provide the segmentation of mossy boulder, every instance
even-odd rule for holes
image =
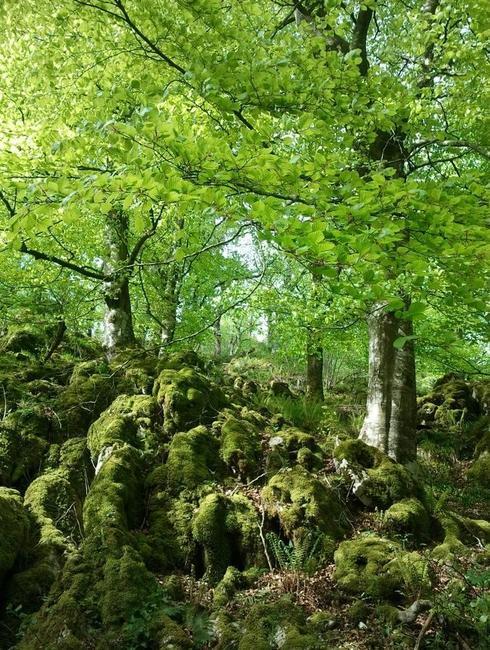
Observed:
[[[417,499],[413,497],[403,499],[393,504],[384,514],[383,525],[386,531],[404,536],[408,536],[419,542],[427,541],[430,539],[431,527],[430,516],[422,503]]]
[[[338,472],[347,472],[353,483],[352,493],[366,506],[386,509],[394,503],[403,499],[413,497],[424,499],[423,489],[408,468],[396,462],[379,450],[358,439],[342,441],[334,450],[334,458]]]
[[[207,421],[225,405],[226,400],[220,388],[212,382],[204,375],[194,368],[184,367],[179,369],[166,369],[161,372],[155,382],[153,393],[156,397],[163,410],[165,430],[169,433],[185,430]]]
[[[476,419],[481,413],[481,408],[475,393],[473,385],[454,373],[449,373],[435,382],[432,392],[417,399],[419,425],[427,427],[434,426],[454,426]]]
[[[274,603],[253,605],[246,616],[241,629],[238,646],[238,650],[269,650],[273,648],[289,648],[297,650],[313,650],[326,647],[320,635],[309,633],[305,615],[301,608],[294,606],[288,599],[284,598]]]
[[[256,557],[260,546],[258,535],[258,522],[255,510],[247,498],[241,495],[234,495],[230,497],[216,493],[211,493],[202,500],[192,523],[193,538],[204,548],[204,562],[206,569],[205,577],[213,585],[223,578],[229,566],[234,566],[239,569],[247,568]]]
[[[56,550],[61,553],[68,549],[73,550],[82,533],[81,516],[81,500],[70,480],[69,472],[64,468],[47,471],[32,482],[26,490],[24,501],[25,506],[32,514],[40,530],[40,545]]]
[[[7,333],[0,341],[0,352],[25,352],[33,354],[38,352],[48,343],[48,334],[45,328],[24,325],[20,326],[10,326]]]
[[[251,477],[257,470],[261,452],[261,441],[259,433],[255,426],[246,420],[240,419],[230,416],[224,422],[221,429],[221,441],[220,454],[224,462],[237,476]]]
[[[302,467],[297,465],[291,469],[287,468],[273,476],[262,492],[264,503],[269,516],[278,518],[282,529],[286,535],[292,539],[303,534],[305,529],[312,529],[333,537],[338,537],[342,532],[342,528],[339,522],[342,508],[336,493],[326,484]]]
[[[112,403],[91,426],[88,433],[88,445],[93,459],[97,459],[105,448],[127,443],[135,447],[141,447],[140,439],[146,430],[151,429],[157,422],[159,415],[159,408],[157,402],[152,396],[142,395],[119,395]]]
[[[168,369],[174,370],[178,370],[184,367],[196,368],[203,372],[205,365],[204,361],[194,350],[183,350],[163,355],[158,361],[157,368],[158,372]]]
[[[267,457],[267,468],[269,472],[274,472],[287,466],[293,466],[298,464],[310,471],[318,469],[322,466],[324,458],[324,453],[316,441],[314,436],[303,431],[295,427],[283,427],[268,438],[269,451]]]
[[[222,470],[222,462],[219,455],[219,443],[216,437],[204,426],[200,426],[185,432],[181,432],[174,435],[170,444],[166,468],[168,484],[172,492],[177,492],[183,488],[193,489],[204,482],[218,479]]]
[[[490,489],[490,451],[483,451],[472,464],[467,473],[468,479],[473,482],[484,488]]]
[[[453,560],[455,556],[464,555],[468,554],[471,546],[490,544],[490,522],[482,519],[478,520],[463,516],[453,512],[447,512],[439,515],[439,521],[444,533],[444,537],[443,542],[432,549],[431,554],[433,558],[444,562]]]
[[[110,404],[115,396],[115,379],[109,375],[95,374],[88,376],[79,376],[62,391],[54,402],[53,409],[57,416],[59,427],[64,435],[68,437],[79,437],[86,434],[90,426]]]
[[[23,506],[22,498],[18,491],[10,488],[0,487],[0,584],[1,586],[5,574],[12,569],[17,558],[25,547],[28,541],[30,528],[30,524],[28,516]]]
[[[11,414],[0,423],[0,483],[7,486],[14,486],[25,487],[38,471],[49,445],[43,434],[47,432],[48,426],[45,419],[41,419],[39,430],[35,426],[38,417],[35,411],[27,413],[25,408],[22,412],[17,411]],[[33,416],[29,422],[29,415]],[[39,432],[41,436],[35,433]]]
[[[140,452],[130,445],[124,445],[114,449],[105,461],[92,483],[91,487],[83,506],[83,522],[85,535],[95,534],[105,536],[111,535],[118,539],[125,539],[127,530],[134,527],[141,521],[141,511],[143,503],[142,466],[142,458]]]
[[[384,455],[376,448],[367,444],[359,438],[343,440],[334,448],[333,457],[339,467],[346,466],[355,470],[366,470],[374,467],[380,463]]]
[[[389,598],[394,596],[395,592],[412,594],[423,589],[427,590],[431,586],[428,577],[427,563],[416,553],[404,553],[400,545],[393,541],[373,535],[365,534],[343,542],[339,546],[334,555],[335,567],[334,580],[347,592],[359,595],[363,594],[375,598]]]

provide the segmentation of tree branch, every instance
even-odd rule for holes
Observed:
[[[81,266],[53,255],[48,254],[32,249],[28,248],[25,242],[22,242],[19,252],[32,256],[35,259],[49,262],[76,272],[83,276],[102,281],[110,281],[111,276],[102,273],[91,267]]]

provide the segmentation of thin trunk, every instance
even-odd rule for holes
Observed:
[[[307,396],[311,399],[322,401],[324,400],[323,382],[323,348],[321,340],[321,334],[319,330],[310,326],[307,330],[307,363],[306,392]]]
[[[107,216],[105,231],[105,235],[108,255],[104,265],[106,274],[111,274],[114,278],[104,284],[103,291],[105,305],[103,344],[109,354],[113,354],[115,350],[134,344],[135,340],[133,326],[131,304],[129,288],[129,270],[127,266],[129,258],[128,245],[128,238],[129,224],[127,216],[121,210],[113,210]]]
[[[161,332],[161,341],[165,346],[171,344],[173,341],[177,324],[178,294],[178,272],[175,266],[168,270],[164,283],[164,290],[162,311],[161,320],[162,325]]]
[[[401,350],[396,350],[393,378],[390,425],[390,435],[388,449],[389,455],[401,462],[409,462],[416,459],[416,436],[416,384],[415,361],[415,349],[413,340],[407,340]],[[401,320],[398,324],[397,336],[413,336],[413,324],[411,320]]]
[[[221,320],[220,316],[215,322],[213,326],[214,338],[214,355],[218,358],[222,356],[222,341]]]
[[[369,346],[369,377],[366,415],[360,434],[361,439],[383,451],[399,462],[408,462],[415,459],[416,451],[416,411],[415,358],[413,340],[407,341],[402,349],[395,349],[394,342],[398,336],[412,336],[413,328],[411,321],[397,318],[392,312],[386,312],[382,305],[376,305],[368,318]]]

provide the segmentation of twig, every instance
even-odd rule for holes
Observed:
[[[434,616],[434,610],[431,610],[428,616],[421,629],[416,641],[414,648],[414,650],[419,650],[421,645],[421,643],[429,627]]]
[[[273,569],[272,563],[268,552],[267,547],[266,541],[263,533],[263,529],[265,521],[265,511],[262,503],[260,504],[261,518],[261,522],[258,524],[259,528],[259,534],[264,550],[268,566],[270,571],[274,570]]]

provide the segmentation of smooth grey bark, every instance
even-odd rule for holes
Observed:
[[[164,288],[163,295],[163,302],[161,310],[161,340],[162,344],[168,345],[173,342],[177,325],[178,295],[178,271],[174,264],[166,272],[162,279],[162,283]]]
[[[321,333],[316,327],[307,327],[307,361],[306,384],[306,394],[311,399],[322,401],[324,400],[323,379],[323,348],[321,338]]]
[[[413,335],[413,327],[410,320],[397,318],[393,312],[386,312],[383,304],[376,304],[368,318],[369,348],[369,371],[366,415],[359,437],[369,444],[378,448],[399,462],[410,462],[416,458],[416,402],[415,357],[413,340],[407,341],[401,349],[396,349],[393,344],[397,337]]]
[[[222,340],[221,321],[221,317],[218,317],[215,322],[213,326],[214,340],[214,355],[218,358],[222,356]]]
[[[111,355],[118,349],[134,344],[135,340],[133,325],[130,294],[129,289],[129,251],[128,247],[129,221],[127,216],[122,210],[112,210],[107,214],[105,226],[105,236],[107,251],[107,257],[104,263],[104,272],[112,278],[103,284],[103,294],[105,305],[105,311],[103,325],[103,340],[107,353]]]

